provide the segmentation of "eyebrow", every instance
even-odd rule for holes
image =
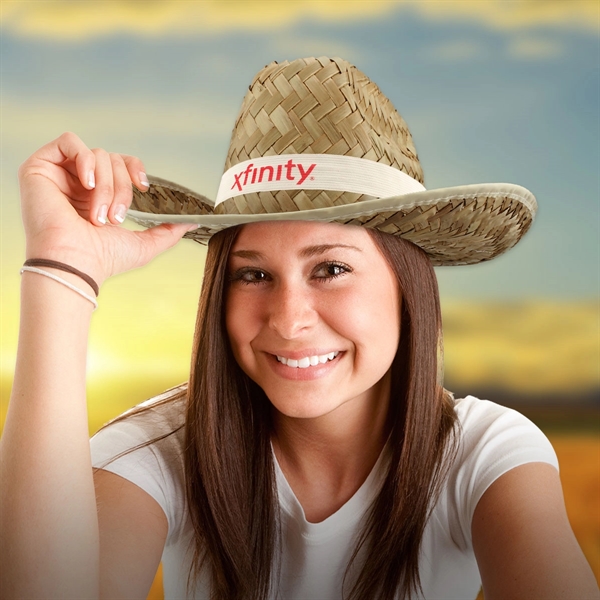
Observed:
[[[362,252],[362,250],[356,246],[343,244],[322,244],[306,247],[300,252],[300,256],[307,258],[323,254],[332,249],[342,248],[354,250],[358,252]]]
[[[353,250],[358,252],[362,252],[362,250],[356,246],[344,244],[321,244],[306,247],[301,250],[300,256],[304,258],[308,258],[326,253],[328,251],[334,249],[341,248]],[[263,254],[257,251],[249,250],[239,250],[231,252],[230,256],[233,256],[248,259],[259,259],[264,258]]]

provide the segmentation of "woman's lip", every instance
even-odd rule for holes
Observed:
[[[332,353],[341,353],[342,351],[338,349],[307,349],[309,350],[293,351],[277,351],[273,352],[269,351],[268,353],[277,358],[278,356],[286,359],[299,360],[303,358],[314,356],[322,356],[327,355]]]
[[[324,363],[320,363],[316,365],[303,368],[297,367],[291,367],[282,363],[277,359],[277,355],[266,353],[268,359],[268,363],[275,373],[284,379],[295,381],[306,381],[318,379],[325,376],[337,367],[341,358],[346,354],[341,350],[335,358]]]
[[[312,367],[329,362],[336,358],[339,354],[339,352],[331,352],[324,355],[313,355],[301,358],[300,360],[290,359],[280,356],[276,357],[278,361],[289,367],[296,368],[307,368]]]

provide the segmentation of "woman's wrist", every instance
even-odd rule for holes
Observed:
[[[55,307],[59,308],[59,312],[86,314],[91,312],[97,308],[97,303],[94,289],[77,275],[51,267],[38,268],[34,267],[26,268],[21,271],[23,280],[22,291],[24,295],[32,294],[35,298],[34,302],[39,305],[39,311],[46,315]],[[59,307],[63,308],[62,312]]]
[[[52,261],[71,268],[75,271],[83,274],[87,277],[76,276],[82,287],[86,291],[90,291],[94,296],[98,295],[101,286],[108,276],[99,259],[84,248],[80,249],[48,244],[34,245],[27,244],[25,263],[34,260]],[[47,269],[58,274],[62,277],[67,275],[67,269],[58,269],[54,266],[45,265],[38,268]],[[64,278],[72,282],[72,278]],[[89,280],[97,285],[92,285]]]
[[[91,303],[95,310],[98,306],[96,299],[91,295],[59,275],[55,274],[48,270],[39,268],[39,266],[46,266],[57,265],[52,267],[59,271],[66,271],[70,274],[83,279],[92,289],[97,296],[98,287],[93,280],[86,275],[59,262],[39,260],[34,260],[26,261],[26,263],[21,269],[20,273],[32,273],[49,279],[65,287]]]
[[[39,258],[27,259],[24,264],[21,272],[28,271],[47,276],[53,278],[57,281],[61,282],[70,287],[71,285],[64,281],[63,279],[52,276],[50,272],[43,270],[43,268],[49,268],[58,270],[64,272],[70,273],[77,276],[91,287],[96,297],[99,295],[99,287],[95,280],[85,273],[66,263]],[[81,290],[75,289],[81,293],[85,293]]]

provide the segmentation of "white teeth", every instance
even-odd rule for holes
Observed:
[[[324,364],[338,356],[339,351],[335,351],[324,355],[316,355],[308,357],[304,357],[298,360],[294,359],[287,359],[281,356],[277,356],[277,360],[283,364],[293,368],[307,368],[310,366],[315,366],[318,364]]]

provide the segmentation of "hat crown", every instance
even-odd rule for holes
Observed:
[[[225,171],[242,162],[263,157],[293,154],[326,154],[362,158],[395,168],[422,183],[423,175],[411,135],[405,122],[376,84],[354,66],[341,58],[300,58],[292,62],[270,63],[255,76],[244,99],[234,127],[225,165]],[[305,189],[292,189],[246,193],[226,200],[214,208],[216,214],[255,214],[304,210],[337,206],[372,199],[369,195],[345,191]]]

